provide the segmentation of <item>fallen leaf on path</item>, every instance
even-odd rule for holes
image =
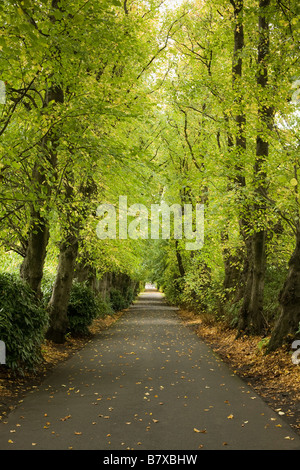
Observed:
[[[65,421],[70,418],[71,418],[71,415],[68,415],[63,418],[60,418],[61,421]]]

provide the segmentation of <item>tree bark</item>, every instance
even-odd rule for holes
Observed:
[[[60,250],[59,259],[56,277],[51,298],[48,305],[50,320],[50,324],[47,334],[47,338],[57,343],[64,343],[68,324],[67,312],[73,280],[75,276],[76,262],[79,249],[80,232],[83,226],[84,221],[88,211],[88,205],[92,194],[96,192],[97,188],[92,178],[80,185],[77,195],[82,197],[82,206],[78,208],[79,218],[72,219],[72,204],[69,205],[72,201],[75,195],[74,184],[74,176],[72,170],[65,174],[66,180],[64,184],[65,190],[65,199],[61,217],[63,230],[66,235],[60,245]],[[66,217],[63,223],[63,215]]]
[[[243,154],[246,150],[246,141],[245,132],[246,118],[243,110],[241,85],[243,61],[242,56],[244,45],[244,36],[243,15],[244,5],[243,0],[237,0],[235,1],[231,0],[234,10],[235,25],[234,30],[234,48],[232,64],[232,84],[235,95],[235,100],[238,105],[238,112],[235,117],[235,119],[237,126],[236,139],[237,159],[238,161],[235,166],[235,182],[241,187],[245,187],[245,178],[243,174],[243,168],[239,161],[243,161]]]
[[[253,333],[257,334],[262,333],[265,326],[263,314],[263,298],[266,267],[266,228],[255,227],[253,235],[250,236],[247,242],[248,259],[249,267],[245,287],[243,303],[241,310],[238,329],[240,333]],[[265,198],[267,194],[266,179],[266,174],[264,165],[268,157],[269,149],[268,139],[263,136],[272,126],[273,108],[264,102],[259,102],[258,109],[258,118],[259,130],[256,141],[256,157],[254,167],[254,189],[255,199],[253,207],[253,213],[262,225],[265,211]],[[259,0],[259,7],[260,11],[259,20],[258,66],[257,81],[258,90],[265,100],[264,92],[268,84],[268,66],[269,44],[269,23],[266,14],[266,9],[270,4],[270,0]]]
[[[32,204],[31,213],[31,221],[27,241],[25,256],[20,269],[20,275],[29,285],[35,292],[38,298],[42,296],[41,289],[41,283],[43,275],[43,271],[49,237],[49,226],[47,218],[42,216],[41,209],[44,205],[44,210],[49,208],[45,200],[44,188],[47,188],[47,197],[50,198],[51,190],[45,175],[47,171],[42,162],[38,161],[33,168],[32,179],[36,193],[36,209]],[[53,171],[56,171],[57,161],[57,153],[56,149],[59,138],[55,129],[52,129],[45,137],[41,139],[40,148],[42,153],[47,152],[47,159],[51,164]],[[47,107],[49,102],[53,100],[58,103],[63,103],[64,99],[63,90],[54,84],[46,93],[44,107]],[[50,140],[52,142],[51,151],[48,150],[47,144]]]
[[[20,275],[23,280],[28,283],[28,284],[35,293],[38,298],[42,297],[41,286],[41,282],[43,275],[43,270],[49,237],[49,232],[48,221],[43,217],[39,211],[33,211],[31,217],[32,221],[27,242],[26,253],[20,268]]]
[[[38,298],[42,296],[41,289],[41,282],[43,275],[43,270],[49,237],[49,228],[47,219],[43,216],[42,216],[40,208],[34,208],[32,204],[30,217],[31,221],[27,239],[26,252],[20,268],[20,276],[31,288],[36,294]],[[36,163],[33,170],[32,179],[38,189],[46,186],[45,172],[40,164]],[[44,200],[38,200],[36,206],[42,207]]]
[[[223,253],[224,273],[224,279],[223,283],[224,293],[224,300],[226,301],[234,299],[234,301],[239,300],[239,284],[241,280],[242,272],[241,268],[242,266],[243,257],[240,249],[235,253],[231,252],[227,245],[229,240],[228,230],[226,228],[221,234],[221,241],[223,246],[222,255]]]
[[[31,207],[31,216],[30,227],[28,235],[26,251],[24,259],[20,269],[20,275],[30,286],[36,293],[37,297],[41,297],[41,283],[43,275],[43,270],[49,237],[49,227],[47,218],[42,216],[40,208]],[[47,170],[38,156],[38,160],[34,167],[32,176],[33,186],[37,196],[35,206],[41,207],[45,205],[44,194],[45,187],[48,193],[48,199],[52,190],[47,182],[46,174]],[[47,152],[47,161],[50,162],[54,172],[57,164],[57,153],[56,149],[59,137],[56,129],[54,128],[41,139],[40,148],[42,153]],[[64,103],[64,93],[62,87],[54,83],[48,87],[47,83],[42,109],[46,109],[51,101],[58,103]],[[57,0],[52,0],[52,9],[59,9]],[[47,147],[48,141],[52,143],[51,150]],[[50,15],[51,21],[55,23],[55,18]]]
[[[227,143],[229,151],[235,150],[237,155],[234,167],[234,176],[228,186],[229,191],[233,183],[238,189],[237,199],[238,207],[242,206],[239,216],[240,231],[243,238],[246,239],[245,230],[247,223],[244,212],[245,199],[241,192],[246,185],[245,177],[243,174],[243,158],[247,147],[245,133],[246,119],[243,107],[241,85],[243,65],[242,55],[244,47],[244,33],[243,18],[244,4],[243,0],[229,0],[233,7],[234,19],[234,47],[232,61],[232,86],[235,102],[238,106],[237,114],[234,117],[236,125],[236,132],[235,137],[229,133],[227,135]],[[226,227],[221,234],[221,241],[223,245],[223,255],[225,275],[223,286],[225,291],[225,300],[229,300],[234,296],[235,301],[239,300],[242,295],[241,290],[242,272],[241,267],[243,260],[241,249],[237,254],[232,254],[226,246],[229,239],[229,233]],[[247,259],[244,262],[244,269],[248,264]],[[228,121],[228,117],[224,118]]]
[[[273,330],[267,349],[268,352],[273,351],[284,344],[300,338],[299,330],[300,316],[300,226],[298,222],[296,232],[296,245],[293,253],[290,259],[288,273],[285,283],[279,295],[279,316]]]
[[[240,313],[238,326],[239,334],[246,333],[257,334],[262,333],[265,327],[263,313],[263,302],[264,286],[266,266],[266,260],[265,239],[266,235],[265,231],[261,231],[255,234],[248,240],[248,257],[247,261],[249,264],[247,269],[245,285],[243,296],[243,302]]]
[[[179,247],[178,240],[175,240],[175,249],[177,262],[180,275],[181,278],[184,278],[185,274],[185,271],[182,258]]]
[[[65,340],[65,335],[68,327],[67,310],[73,281],[78,250],[78,238],[74,235],[70,235],[66,240],[61,243],[60,248],[59,260],[56,277],[51,298],[49,302],[48,307],[50,322],[49,328],[47,332],[46,337],[56,343],[63,343]]]

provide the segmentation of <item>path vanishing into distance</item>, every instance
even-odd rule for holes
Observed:
[[[153,290],[144,292],[130,308],[114,325],[98,334],[81,350],[64,362],[55,367],[42,384],[25,398],[8,416],[5,423],[0,424],[0,450],[52,450],[199,450],[300,450],[300,438],[284,420],[277,414],[243,381],[188,327],[179,319],[175,308],[166,305],[161,294]]]

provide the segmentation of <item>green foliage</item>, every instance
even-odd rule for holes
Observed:
[[[265,351],[267,347],[270,340],[269,338],[263,338],[258,342],[257,347],[258,351],[261,352]]]
[[[112,308],[116,313],[121,310],[129,307],[132,303],[136,295],[139,288],[139,283],[137,283],[137,288],[132,287],[132,280],[128,277],[126,277],[126,282],[123,281],[123,285],[115,285],[110,288],[109,295],[109,301]]]
[[[72,335],[76,336],[79,335],[85,335],[89,333],[88,327],[90,326],[99,313],[99,305],[96,297],[93,291],[84,283],[74,282],[72,286],[67,313],[69,324],[69,329]]]
[[[299,169],[299,119],[294,112],[300,104],[291,102],[292,84],[298,78],[299,2],[292,0],[288,4],[272,2],[265,10],[270,27],[270,50],[265,62],[268,80],[267,86],[258,86],[257,77],[264,75],[258,60],[259,34],[258,19],[262,12],[258,2],[243,1],[244,9],[237,19],[232,9],[240,3],[224,1],[184,2],[177,8],[167,7],[163,15],[160,0],[126,3],[118,2],[42,1],[38,7],[30,0],[15,2],[5,0],[0,8],[2,32],[0,39],[0,79],[6,82],[6,104],[1,107],[0,130],[1,229],[0,238],[4,246],[24,255],[34,216],[47,222],[52,231],[47,257],[51,270],[45,269],[42,284],[45,304],[52,292],[59,243],[64,231],[79,234],[80,250],[88,252],[93,267],[99,274],[118,271],[138,280],[152,279],[164,291],[169,302],[183,304],[210,315],[223,315],[233,326],[237,323],[240,303],[223,303],[224,253],[233,253],[245,243],[246,237],[264,228],[268,234],[267,272],[264,297],[264,320],[270,327],[277,314],[278,294],[286,275],[285,265],[295,244],[290,229],[294,230],[299,221],[298,173]],[[187,252],[181,243],[176,250],[173,241],[117,240],[96,240],[97,204],[106,202],[117,206],[118,196],[128,194],[128,203],[143,203],[149,208],[151,203],[205,203],[205,246],[201,254]],[[105,315],[129,306],[135,294],[130,286],[126,290],[114,286],[107,301],[96,299],[86,287],[74,283],[69,306],[70,325],[73,332],[86,332],[91,321],[98,314]],[[0,259],[2,271],[17,272],[20,257],[10,252]],[[244,43],[242,50],[236,51],[233,33],[238,21],[243,21]],[[268,154],[257,160],[256,149],[258,134],[268,145]],[[274,110],[274,123],[262,123],[260,107]],[[241,64],[241,74],[233,77],[233,67],[238,55]],[[243,149],[236,143],[244,137],[247,144]]]
[[[129,287],[128,287],[126,291],[125,299],[127,303],[127,307],[129,307],[132,303],[135,297],[135,290],[133,288]]]
[[[119,289],[114,287],[110,291],[110,302],[113,309],[113,310],[117,312],[129,306],[129,300]]]
[[[173,276],[167,280],[166,278],[163,284],[162,282],[161,288],[165,294],[166,300],[169,304],[173,305],[182,304],[182,299],[181,295],[182,291],[182,288],[184,284],[184,280],[179,278],[174,273]]]
[[[19,255],[12,251],[5,251],[0,248],[0,260],[1,272],[7,272],[13,274],[18,274],[20,266],[21,263],[23,258]]]
[[[105,317],[108,315],[113,315],[114,311],[110,302],[108,298],[104,299],[103,299],[99,296],[96,297],[97,305],[97,317]]]
[[[46,307],[51,297],[53,286],[55,281],[55,277],[52,273],[46,272],[44,272],[41,284],[42,296],[43,294],[42,302],[43,302]]]
[[[239,314],[241,307],[242,303],[242,299],[238,301],[226,302],[227,303],[223,304],[222,319],[227,326],[231,328],[236,328],[238,323],[239,318]]]
[[[266,323],[271,331],[273,325],[278,316],[279,310],[279,295],[282,288],[287,275],[287,269],[286,265],[279,264],[274,264],[268,265],[266,273],[266,277],[264,291],[264,312]]]
[[[39,304],[30,288],[15,275],[4,273],[0,273],[0,339],[5,342],[7,355],[6,360],[8,366],[15,371],[22,371],[28,369],[32,369],[41,361],[41,354],[40,347],[44,338],[44,334],[48,323],[48,318],[45,309]]]

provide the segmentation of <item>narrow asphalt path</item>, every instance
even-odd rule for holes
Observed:
[[[58,450],[63,449],[144,450],[240,450],[300,450],[300,437],[241,380],[188,328],[178,319],[175,309],[167,306],[157,291],[141,293],[140,298],[121,318],[115,325],[101,333],[71,358],[57,366],[38,389],[27,395],[22,403],[8,415],[7,423],[0,424],[0,449]]]

